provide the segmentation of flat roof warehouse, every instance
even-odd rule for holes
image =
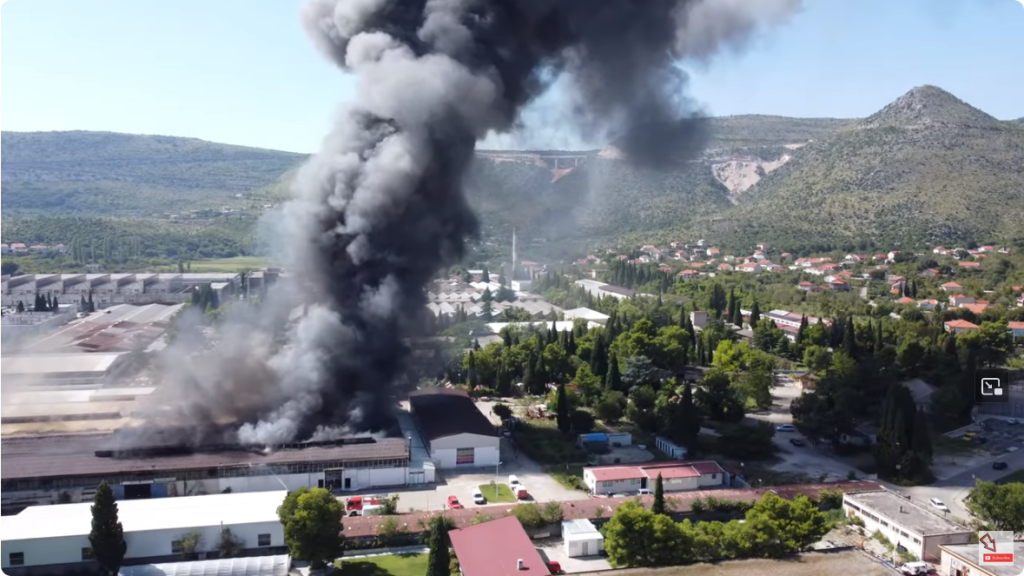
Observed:
[[[407,464],[410,450],[404,438],[371,439],[366,443],[308,447],[300,449],[282,449],[263,454],[241,448],[178,455],[132,456],[120,458],[98,456],[96,451],[108,448],[111,434],[83,434],[75,435],[4,438],[0,444],[2,463],[0,475],[5,490],[52,484],[57,479],[112,478],[122,476],[142,477],[165,476],[189,476],[200,478],[236,475],[238,470],[246,470],[256,466],[313,466],[324,468],[345,464],[354,465],[393,461],[399,464]]]

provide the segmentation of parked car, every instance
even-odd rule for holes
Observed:
[[[514,487],[520,483],[516,475],[510,475],[508,478],[508,483],[509,487],[514,489]]]
[[[1018,425],[1020,421],[1016,418],[1012,418],[1006,421],[1007,426],[1008,425]]]
[[[487,503],[486,499],[483,495],[481,491],[478,489],[473,492],[473,500],[475,504],[482,505]]]
[[[529,498],[529,494],[526,486],[518,482],[516,485],[510,487],[513,494],[517,500],[523,500]]]
[[[793,445],[799,447],[801,447],[805,445],[804,441],[798,438],[792,438],[788,441]]]
[[[555,561],[548,561],[546,564],[550,574],[555,575],[562,574],[564,573],[561,567],[559,562]]]
[[[931,506],[943,512],[949,512],[950,510],[944,503],[944,502],[937,498],[930,498],[929,502]]]
[[[783,424],[776,427],[776,431],[781,432],[795,432],[796,430],[794,426],[790,424]]]
[[[653,491],[650,489],[643,488],[638,490],[638,495],[642,496],[645,495],[652,495]]]
[[[1004,461],[995,461],[992,465],[992,469],[997,470],[1004,470],[1008,468],[1008,463]]]
[[[463,507],[456,496],[452,495],[447,498],[446,507],[448,509],[456,510],[458,509],[462,509]]]

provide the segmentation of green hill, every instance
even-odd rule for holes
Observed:
[[[221,144],[188,138],[77,131],[67,132],[4,132],[0,136],[3,193],[2,208],[5,216],[37,213],[118,216],[145,216],[189,210],[218,209],[224,205],[240,211],[272,198],[275,184],[285,172],[299,164],[306,157],[299,154]]]
[[[761,241],[788,247],[868,241],[884,246],[902,242],[938,242],[1006,238],[1021,234],[1024,217],[1024,130],[1015,124],[999,121],[938,88],[927,86],[912,90],[872,116],[795,151],[791,160],[761,180],[714,224],[706,221],[696,229],[711,237],[742,246]]]

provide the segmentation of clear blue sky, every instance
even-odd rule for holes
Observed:
[[[102,130],[195,137],[220,142],[306,152],[316,150],[338,106],[352,90],[352,81],[314,52],[297,23],[298,0],[179,0],[167,3],[144,0],[6,0],[0,9],[0,125],[5,130]],[[744,54],[724,54],[704,69],[693,68],[692,94],[714,115],[754,113],[809,117],[854,117],[868,115],[916,85],[935,84],[995,116],[1006,119],[1024,116],[1024,7],[1017,0],[806,0],[804,9],[787,24],[757,39]]]

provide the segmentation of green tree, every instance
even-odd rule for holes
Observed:
[[[605,391],[623,391],[623,385],[617,355],[613,352],[609,357],[609,363],[605,381]]]
[[[326,489],[303,487],[289,493],[277,511],[282,524],[286,543],[293,558],[309,561],[311,569],[321,569],[343,554],[342,520],[344,513],[343,504]]]
[[[448,525],[443,515],[436,515],[430,520],[429,553],[427,571],[427,576],[450,576],[451,555],[449,546]]]
[[[123,527],[118,518],[118,506],[114,498],[113,493],[106,481],[102,481],[98,487],[91,507],[92,523],[89,539],[92,555],[96,560],[103,574],[116,575],[120,568],[126,552],[127,546],[123,536]]]
[[[628,501],[619,505],[604,527],[605,538],[604,548],[613,567],[628,567],[651,566],[650,547],[654,542],[653,533],[653,519],[655,515],[634,502]]]
[[[589,412],[585,410],[573,410],[570,414],[569,418],[571,430],[577,434],[581,434],[589,432],[593,430],[595,425],[595,420],[593,415]]]
[[[659,473],[656,478],[653,496],[653,502],[650,510],[655,514],[664,514],[666,513],[664,492],[663,479],[661,474]]]
[[[564,384],[559,384],[557,391],[557,396],[556,419],[558,429],[564,434],[568,434],[571,426],[570,417],[570,408]]]
[[[966,507],[980,522],[984,529],[1000,531],[1012,531],[1018,534],[1024,532],[1024,482],[1012,482],[1001,485],[976,479],[975,486],[965,500]]]
[[[603,421],[607,423],[616,423],[623,415],[624,407],[626,404],[626,400],[624,396],[621,392],[614,390],[610,390],[605,392],[601,399],[595,408],[595,416]]]
[[[222,527],[218,540],[215,548],[220,558],[232,558],[239,555],[241,551],[245,548],[244,543],[241,539],[234,535],[228,527]]]
[[[756,326],[759,322],[761,318],[761,313],[759,304],[757,300],[755,299],[752,306],[749,321],[750,326]]]

